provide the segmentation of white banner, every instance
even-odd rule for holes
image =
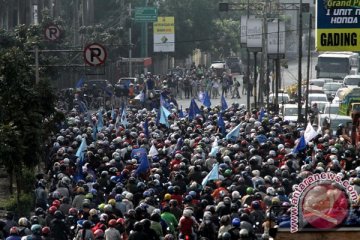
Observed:
[[[262,36],[263,32],[262,19],[253,19],[249,18],[247,21],[247,47],[250,48],[261,48],[262,46]]]
[[[247,20],[248,20],[247,16],[241,16],[241,20],[240,33],[240,40],[241,44],[246,44],[247,42]]]
[[[268,54],[277,54],[277,53],[281,54],[285,54],[285,23],[283,22],[268,22],[268,46],[267,44],[268,50]]]

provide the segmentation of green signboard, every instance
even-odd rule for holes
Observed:
[[[142,7],[138,8],[135,8],[135,21],[138,22],[156,22],[157,20],[157,8],[153,7]]]

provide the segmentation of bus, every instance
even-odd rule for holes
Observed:
[[[318,55],[318,61],[316,67],[316,78],[331,78],[335,80],[340,80],[342,81],[345,76],[350,75],[358,74],[359,64],[359,54],[352,52],[326,52]]]

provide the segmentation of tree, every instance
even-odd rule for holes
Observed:
[[[10,175],[11,180],[13,175],[17,184],[17,200],[22,191],[31,191],[31,189],[23,189],[20,185],[22,174],[25,169],[33,169],[41,160],[45,140],[50,133],[44,131],[44,119],[52,116],[55,111],[54,105],[56,97],[48,82],[42,81],[35,85],[34,72],[28,63],[32,61],[28,51],[36,42],[36,34],[31,34],[32,28],[25,29],[22,25],[13,32],[0,32],[0,113],[0,154],[0,164],[4,166]]]

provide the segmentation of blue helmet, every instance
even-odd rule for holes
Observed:
[[[240,227],[240,219],[238,218],[234,218],[232,221],[232,225],[235,227]]]

